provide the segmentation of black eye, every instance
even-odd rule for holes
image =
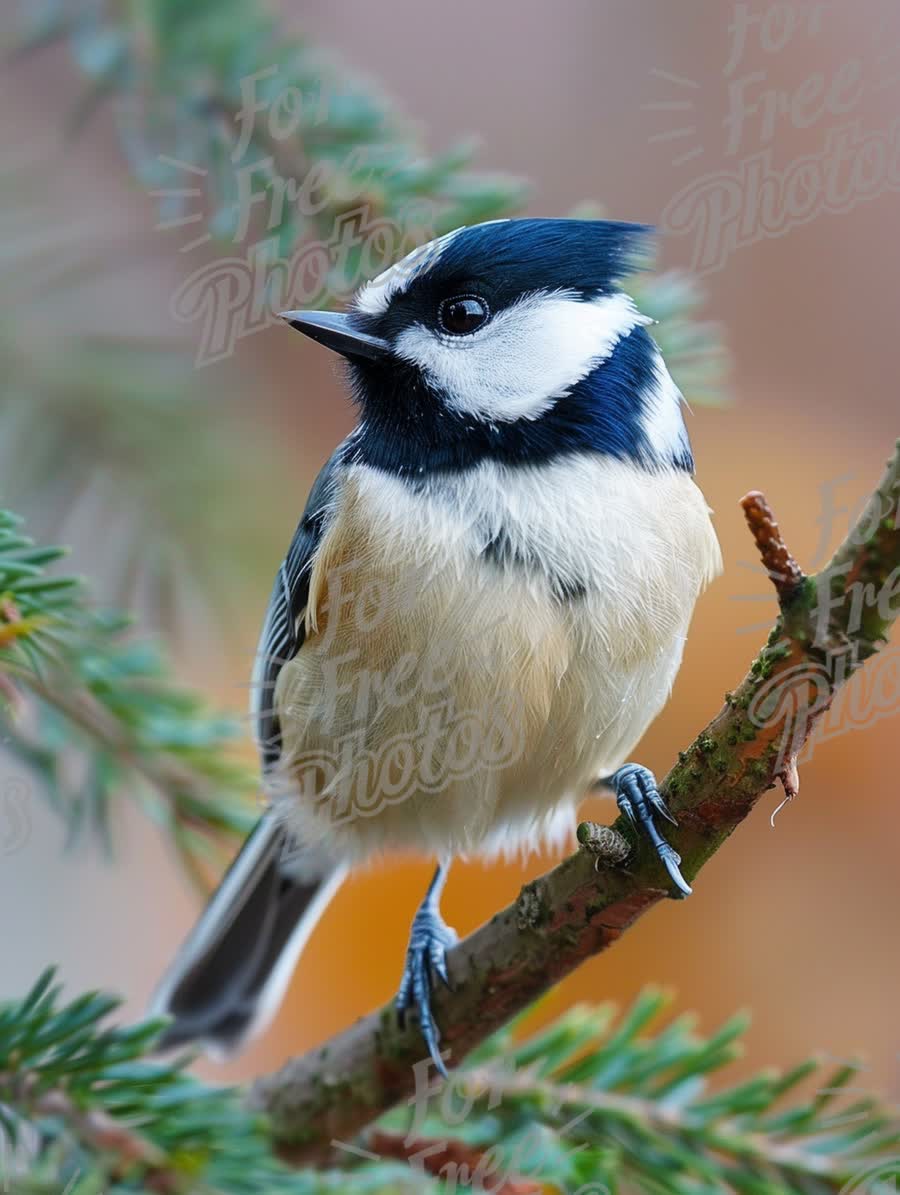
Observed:
[[[486,302],[477,296],[465,295],[446,299],[440,305],[438,312],[438,322],[443,331],[452,335],[464,335],[475,331],[487,321],[490,313]]]

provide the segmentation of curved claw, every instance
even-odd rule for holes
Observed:
[[[655,789],[647,795],[654,808],[662,816],[671,824],[677,826],[678,824],[677,819],[673,816],[658,790]]]
[[[431,1000],[434,974],[449,988],[450,984],[446,959],[447,951],[458,940],[455,932],[445,925],[439,914],[432,908],[424,905],[414,919],[403,976],[395,1003],[401,1028],[405,1026],[407,1010],[414,1004],[418,1016],[420,1031],[434,1065],[441,1076],[447,1079],[448,1073],[439,1048],[440,1033],[431,1009]]]
[[[436,974],[447,989],[452,990],[447,968],[446,949],[435,942],[431,947],[430,956],[430,963],[432,971]]]
[[[637,817],[632,802],[624,795],[619,797],[617,802],[619,810],[628,817],[632,824],[637,824]]]
[[[620,768],[608,781],[615,791],[619,809],[634,823],[639,825],[653,846],[676,888],[685,896],[692,894],[692,889],[680,871],[680,856],[662,836],[657,829],[653,817],[654,811],[673,824],[678,824],[669,811],[658,789],[653,773],[640,765],[629,763]]]
[[[693,890],[681,874],[680,867],[681,857],[672,847],[666,844],[667,850],[657,852],[673,882],[685,896],[691,895]]]

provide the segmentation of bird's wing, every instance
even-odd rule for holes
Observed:
[[[319,848],[304,856],[295,842],[288,847],[287,833],[273,809],[264,813],[159,986],[152,1005],[153,1015],[173,1018],[157,1045],[167,1048],[201,1040],[214,1055],[226,1055],[263,1027],[276,1009],[307,937],[343,876],[345,870]],[[273,708],[275,684],[282,665],[301,649],[304,636],[303,617],[308,598],[311,569],[339,488],[342,444],[318,475],[285,559],[278,570],[260,638],[253,676],[252,705],[264,772],[277,761],[280,751],[280,728]]]
[[[284,560],[277,573],[258,644],[251,685],[251,707],[264,772],[278,759],[281,747],[281,731],[274,707],[276,681],[282,666],[297,654],[304,642],[304,615],[307,604],[312,563],[330,517],[339,485],[340,469],[345,445],[341,444],[320,472],[310,492],[307,503]]]

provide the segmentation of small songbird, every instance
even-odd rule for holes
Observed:
[[[437,857],[438,868],[414,919],[396,1008],[416,1010],[424,1043],[445,1074],[431,1003],[434,982],[447,979],[445,954],[456,939],[439,912],[440,896],[453,856],[528,849],[572,834],[578,802],[602,779],[652,843],[675,888],[689,895],[677,855],[654,823],[669,816],[651,771],[625,760],[671,692],[696,598],[722,565],[709,510],[692,477],[694,467],[680,395],[641,314],[619,284],[637,266],[652,231],[644,225],[564,219],[518,219],[460,228],[417,250],[360,289],[350,313],[286,312],[286,323],[346,357],[359,423],[322,469],[275,582],[260,640],[253,691],[268,808],[160,985],[152,1012],[171,1017],[163,1044],[198,1041],[214,1053],[230,1053],[267,1022],[279,1002],[304,942],[349,867],[384,849],[411,850]]]

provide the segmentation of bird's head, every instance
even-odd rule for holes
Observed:
[[[661,363],[652,341],[643,329],[648,322],[617,284],[640,264],[652,231],[644,225],[569,219],[498,220],[456,230],[417,249],[360,289],[349,313],[285,312],[289,324],[349,359],[354,394],[363,412],[356,448],[362,460],[402,473],[461,468],[490,457],[510,463],[536,462],[574,451],[603,451],[656,466],[659,452],[686,468],[690,456],[674,386],[669,410],[661,413]]]

